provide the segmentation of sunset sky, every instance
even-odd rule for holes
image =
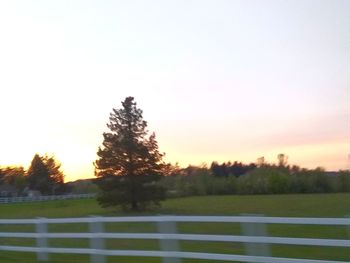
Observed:
[[[275,162],[278,153],[288,154],[290,163],[312,168],[321,166],[329,170],[350,169],[350,0],[307,1],[215,0],[103,1],[17,1],[0,1],[0,81],[1,95],[0,166],[21,165],[28,167],[35,153],[54,154],[61,163],[68,181],[83,178],[93,177],[93,162],[104,131],[112,108],[120,108],[122,99],[132,95],[144,113],[150,131],[155,131],[161,151],[166,152],[166,161],[182,165],[229,161],[255,162],[262,155],[268,162]]]

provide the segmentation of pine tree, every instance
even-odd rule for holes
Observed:
[[[147,122],[143,120],[141,109],[137,108],[133,97],[127,97],[122,104],[122,109],[114,109],[110,115],[108,127],[111,131],[103,134],[104,140],[102,146],[98,150],[97,154],[99,158],[95,161],[96,175],[98,177],[97,184],[101,190],[98,199],[99,203],[104,207],[111,206],[120,206],[124,209],[140,210],[145,208],[151,204],[159,205],[159,202],[165,198],[165,190],[156,183],[161,177],[165,166],[162,160],[163,154],[159,152],[156,138],[154,132],[148,137]]]
[[[50,157],[46,155],[42,156],[35,154],[27,173],[27,177],[29,185],[29,188],[33,190],[37,190],[41,192],[41,194],[49,195],[53,194],[62,193],[64,188],[64,176],[60,169],[60,164],[57,164],[54,157]]]
[[[49,194],[51,189],[51,182],[49,174],[49,172],[41,157],[37,154],[36,153],[31,163],[31,165],[27,173],[29,186],[30,188],[31,189],[40,191],[43,194]]]

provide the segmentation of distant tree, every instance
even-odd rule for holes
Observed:
[[[277,157],[278,161],[278,166],[283,167],[287,166],[288,160],[288,156],[282,153],[280,153],[280,155],[279,153]]]
[[[159,205],[159,202],[165,198],[165,189],[156,183],[162,176],[165,165],[162,159],[163,155],[159,151],[155,135],[153,132],[148,138],[147,122],[143,120],[141,109],[137,108],[133,97],[127,97],[122,103],[122,109],[114,109],[110,115],[108,127],[111,131],[103,134],[103,146],[99,148],[97,154],[99,158],[95,161],[96,175],[98,177],[97,184],[101,191],[98,197],[99,202],[103,207],[112,206],[120,206],[124,209],[128,209],[137,210],[146,208],[150,204],[154,204]]]
[[[163,171],[163,175],[168,176],[174,176],[182,174],[182,170],[184,169],[180,168],[180,167],[178,163],[175,163],[174,165],[170,163],[166,163],[168,164],[165,164]]]
[[[64,175],[62,171],[60,170],[61,168],[61,164],[57,163],[57,162],[53,156],[48,156],[46,155],[42,157],[42,158],[49,172],[51,180],[56,184],[60,184],[64,183]]]
[[[216,162],[212,162],[210,169],[213,175],[217,177],[222,177],[233,176],[238,177],[245,174],[250,171],[255,169],[256,165],[252,163],[248,165],[241,162],[234,161],[236,162],[232,163],[230,162],[221,164],[221,165]]]
[[[50,190],[51,188],[51,183],[52,183],[49,176],[49,172],[43,161],[42,157],[41,157],[37,154],[35,154],[34,158],[33,158],[29,169],[27,173],[28,181],[30,189],[39,191],[43,194],[47,194],[51,192]]]
[[[23,167],[19,166],[11,166],[0,169],[0,184],[5,184],[14,186],[17,190],[17,195],[21,195],[27,183],[27,181],[25,175],[25,171]]]
[[[226,164],[224,163],[221,165],[216,162],[212,162],[211,166],[210,168],[214,176],[220,177],[224,177],[228,175]]]
[[[265,164],[265,158],[263,155],[261,158],[260,156],[257,160],[257,166],[260,167],[264,166]]]
[[[36,153],[27,172],[27,176],[28,180],[29,188],[33,190],[37,190],[46,195],[56,194],[64,192],[64,176],[60,169],[60,164],[57,163],[53,156],[41,156]]]

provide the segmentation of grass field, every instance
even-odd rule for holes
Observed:
[[[312,217],[342,217],[350,215],[350,194],[308,194],[306,195],[272,195],[250,196],[213,196],[178,198],[165,201],[161,207],[150,212],[136,215],[164,214],[187,215],[229,215],[252,214],[263,214],[269,216]],[[100,208],[94,199],[85,200],[70,200],[35,203],[28,203],[5,205],[0,205],[0,218],[71,217],[78,217],[94,215],[100,216],[113,216],[134,215],[124,213],[118,210]],[[345,227],[275,225],[268,225],[268,231],[271,236],[332,238],[348,239],[350,234]],[[341,248],[288,246],[272,245],[271,254],[275,256],[288,257],[342,260],[350,262],[350,249]],[[180,245],[183,251],[193,251],[244,254],[244,247],[240,243],[200,242],[181,242]],[[239,224],[178,223],[179,232],[186,233],[231,234],[240,234],[240,228]],[[108,240],[106,248],[158,250],[159,246],[157,241],[136,240]],[[124,223],[120,224],[106,224],[106,232],[152,232],[156,230],[156,225],[149,223]],[[6,263],[21,262],[36,263],[36,256],[32,253],[24,253],[0,252],[0,262]],[[57,247],[88,247],[88,240],[72,240],[62,239],[60,240],[50,240],[50,245]],[[88,227],[85,223],[77,225],[50,225],[50,232],[77,232],[86,231]],[[72,255],[51,255],[51,262],[89,262],[88,256]],[[107,262],[161,262],[160,259],[152,258],[144,259],[138,258],[110,257]],[[0,239],[0,244],[15,245],[34,245],[36,240],[26,239],[4,239]],[[33,226],[14,226],[8,227],[0,226],[0,231],[34,231]],[[183,260],[183,262],[211,262],[215,261],[193,260],[189,261]]]

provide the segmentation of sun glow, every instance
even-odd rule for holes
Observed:
[[[65,2],[43,2],[14,0],[0,2],[0,83],[2,100],[0,104],[0,166],[13,165],[28,166],[35,153],[56,155],[69,180],[94,176],[93,164],[112,108],[120,108],[120,102],[127,96],[134,96],[152,130],[156,132],[160,149],[168,154],[165,160],[182,165],[229,161],[255,162],[262,155],[270,162],[275,162],[277,154],[284,153],[289,156],[290,163],[312,168],[318,166],[333,170],[349,168],[350,92],[348,36],[350,29],[350,1],[321,1],[316,10],[310,2],[287,2],[282,5],[274,0],[267,3],[240,1],[174,3],[157,1],[156,8],[139,0],[137,5],[127,2],[74,1],[68,8]]]

